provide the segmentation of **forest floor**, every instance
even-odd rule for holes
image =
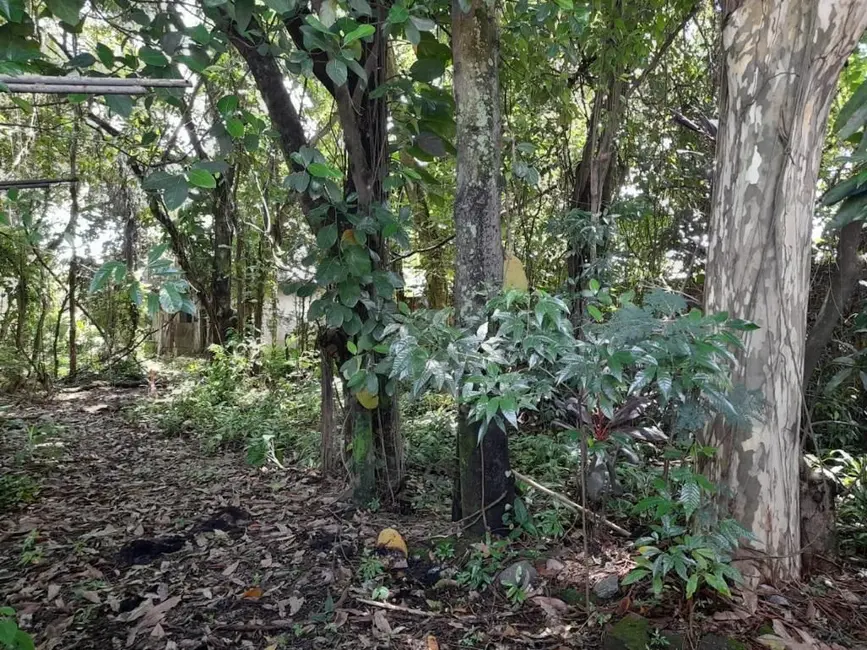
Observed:
[[[41,649],[161,648],[401,648],[431,650],[454,648],[579,648],[603,645],[607,650],[661,648],[680,643],[654,635],[649,644],[604,638],[602,629],[631,611],[651,616],[663,630],[683,625],[686,611],[649,609],[627,593],[587,608],[581,607],[586,581],[621,574],[628,568],[628,549],[595,539],[591,573],[581,558],[581,541],[534,557],[539,576],[521,605],[497,587],[475,595],[439,569],[432,550],[456,531],[454,524],[438,518],[354,510],[342,499],[341,486],[324,481],[315,470],[251,468],[240,452],[205,455],[196,441],[163,435],[131,417],[127,407],[145,396],[142,390],[97,386],[63,389],[50,400],[0,401],[0,472],[33,478],[16,483],[24,504],[0,508],[0,603],[10,604]],[[821,596],[799,589],[762,601],[763,615],[733,622],[723,609],[703,617],[702,632],[734,633],[751,645],[763,632],[786,640],[779,648],[856,647],[852,635],[832,631],[844,619],[848,630],[867,629],[867,578],[847,572]],[[381,529],[397,528],[409,546],[409,567],[393,571],[371,551]],[[734,648],[724,638],[693,635],[685,639],[706,648]],[[388,589],[386,602],[374,601],[370,582]],[[804,638],[814,633],[818,624],[827,643]]]

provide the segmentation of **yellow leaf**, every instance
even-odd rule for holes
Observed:
[[[427,650],[439,650],[439,645],[436,637],[432,635],[428,635],[426,640],[427,644]]]
[[[373,410],[376,409],[379,403],[379,399],[378,394],[374,394],[364,389],[363,389],[357,393],[356,397],[359,403],[365,408],[369,410]]]
[[[249,589],[245,591],[242,597],[245,599],[257,600],[262,597],[263,591],[260,587],[256,586]]]
[[[356,237],[353,229],[348,229],[344,231],[341,237],[341,241],[343,245],[356,245],[359,243]]]
[[[376,547],[381,550],[392,551],[400,553],[404,558],[408,555],[408,550],[405,542],[399,532],[392,528],[385,528],[379,533],[376,544]]]
[[[503,285],[505,289],[517,289],[523,291],[527,291],[529,286],[527,277],[520,261],[517,257],[510,253],[506,257],[504,267],[504,281]]]

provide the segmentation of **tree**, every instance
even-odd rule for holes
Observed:
[[[500,226],[500,106],[498,74],[498,31],[495,13],[485,0],[474,0],[467,9],[460,0],[454,0],[452,7],[452,47],[455,66],[454,79],[457,131],[457,184],[454,210],[456,235],[455,306],[459,321],[468,325],[481,313],[486,295],[502,287],[504,257]],[[514,497],[514,480],[510,474],[508,440],[505,430],[492,422],[486,432],[480,429],[480,422],[470,423],[466,409],[460,409],[458,427],[460,517],[468,518],[469,530],[478,534],[490,528],[496,531],[503,528],[503,513]]]
[[[769,5],[759,0],[728,0],[723,6],[723,69],[715,182],[713,192],[705,306],[709,312],[726,310],[760,325],[748,335],[735,380],[765,396],[765,411],[749,430],[727,426],[718,421],[708,429],[708,443],[720,448],[711,467],[722,488],[721,494],[734,515],[755,535],[754,547],[768,556],[760,571],[772,580],[797,578],[800,569],[799,494],[800,419],[810,255],[811,220],[822,145],[833,93],[841,68],[867,26],[867,5],[857,0],[786,0]]]

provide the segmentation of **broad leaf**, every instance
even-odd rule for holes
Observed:
[[[216,179],[211,173],[203,169],[190,169],[187,174],[187,177],[190,184],[200,188],[212,189],[216,188]]]

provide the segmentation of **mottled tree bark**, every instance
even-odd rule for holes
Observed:
[[[816,182],[828,113],[840,70],[867,26],[867,4],[859,0],[728,0],[723,3],[723,74],[716,170],[712,202],[706,297],[708,311],[723,311],[756,322],[761,328],[748,334],[734,380],[761,392],[767,402],[763,415],[753,421],[751,430],[731,427],[718,420],[708,430],[708,443],[719,447],[712,469],[730,513],[753,532],[757,540],[750,543],[764,559],[756,567],[770,580],[797,578],[800,569],[799,472],[799,433],[810,256],[810,233]]]
[[[459,321],[466,323],[482,311],[487,294],[500,290],[503,281],[504,257],[500,224],[500,116],[498,72],[498,33],[495,10],[484,0],[473,0],[468,12],[462,11],[460,0],[452,0],[452,46],[454,62],[454,90],[456,106],[457,185],[455,202],[456,262],[454,299]],[[469,532],[480,535],[487,529],[497,532],[504,530],[503,517],[506,507],[514,500],[514,480],[510,472],[507,434],[493,424],[479,443],[479,424],[470,422],[465,407],[459,410],[457,442],[460,499],[456,498],[455,516],[466,519]]]

